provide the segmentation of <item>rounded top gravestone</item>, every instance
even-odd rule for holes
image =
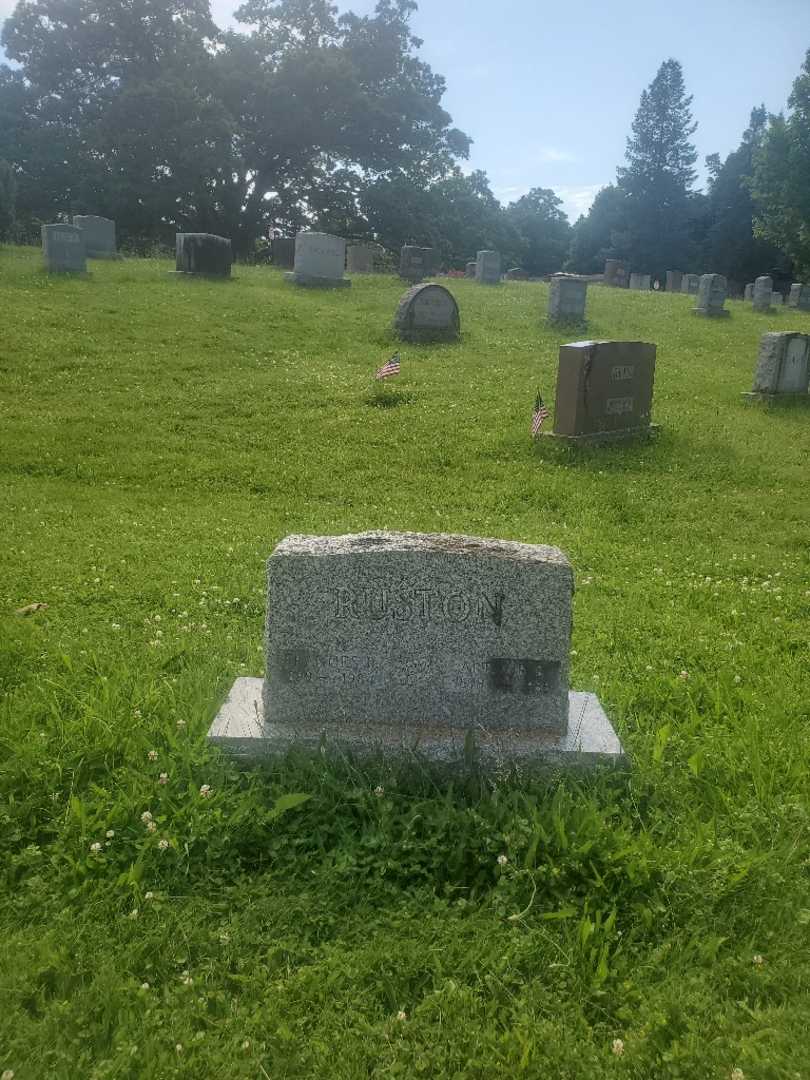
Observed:
[[[442,286],[430,283],[413,286],[402,297],[398,306],[394,321],[394,329],[403,340],[418,342],[427,341],[448,341],[457,339],[460,331],[460,318],[457,304],[451,293]]]

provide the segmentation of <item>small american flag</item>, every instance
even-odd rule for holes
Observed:
[[[376,380],[383,380],[389,377],[399,375],[400,373],[400,358],[399,353],[395,353],[389,360],[376,371],[374,376]]]
[[[549,411],[544,404],[540,392],[538,391],[536,398],[532,416],[531,431],[532,438],[536,438],[544,421],[549,415]]]

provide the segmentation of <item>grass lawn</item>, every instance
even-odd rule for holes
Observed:
[[[211,1078],[660,1078],[810,1078],[810,738],[808,700],[810,408],[747,406],[760,334],[769,329],[810,330],[810,315],[785,309],[764,317],[733,301],[729,320],[693,318],[694,297],[590,288],[587,330],[561,331],[545,326],[546,286],[516,282],[492,289],[452,279],[462,318],[461,344],[401,347],[402,373],[380,408],[371,374],[393,351],[388,328],[404,284],[390,277],[357,278],[345,292],[297,291],[271,269],[237,267],[229,283],[170,278],[168,261],[93,262],[89,279],[46,278],[34,249],[0,249],[0,456],[3,535],[0,562],[0,1066],[20,1080]],[[510,775],[447,786],[417,767],[290,760],[242,773],[205,745],[206,728],[236,675],[263,673],[264,559],[288,532],[343,533],[374,528],[460,532],[560,546],[577,575],[571,686],[598,692],[634,763],[631,773],[537,779]],[[655,443],[570,449],[528,438],[537,385],[553,405],[558,344],[575,337],[642,339],[658,343],[654,420],[663,427]],[[33,601],[49,605],[28,618],[13,613]]]

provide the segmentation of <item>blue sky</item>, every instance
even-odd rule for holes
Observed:
[[[650,83],[662,61],[672,55],[682,63],[688,91],[694,95],[693,112],[699,125],[695,140],[701,158],[717,150],[723,157],[737,146],[753,106],[763,102],[773,112],[783,109],[810,42],[810,0],[580,0],[422,0],[413,21],[414,31],[425,40],[420,55],[448,80],[444,103],[455,123],[474,140],[468,167],[486,170],[496,197],[507,203],[534,186],[554,188],[572,220],[588,207],[598,188],[614,180],[642,89]],[[216,22],[225,26],[239,0],[211,0]],[[373,9],[373,0],[341,1],[338,6],[363,14]],[[0,18],[14,7],[12,0],[0,0]]]

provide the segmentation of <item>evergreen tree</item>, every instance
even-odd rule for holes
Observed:
[[[690,139],[697,127],[690,110],[692,98],[686,94],[681,64],[669,58],[661,66],[649,88],[643,91],[626,150],[627,167],[618,168],[618,185],[625,192],[622,253],[634,271],[661,277],[667,269],[683,269],[690,260],[690,189],[696,177],[694,167],[698,155]]]
[[[755,148],[751,190],[756,205],[755,234],[782,249],[793,259],[797,273],[804,280],[810,280],[810,50],[808,50],[800,75],[795,81],[788,103],[790,111],[787,119],[781,115],[770,117],[770,123],[760,145]]]
[[[565,269],[585,274],[601,273],[606,259],[619,256],[616,247],[616,234],[623,227],[625,191],[614,185],[608,185],[598,192],[587,214],[579,218],[573,227],[569,253]]]

